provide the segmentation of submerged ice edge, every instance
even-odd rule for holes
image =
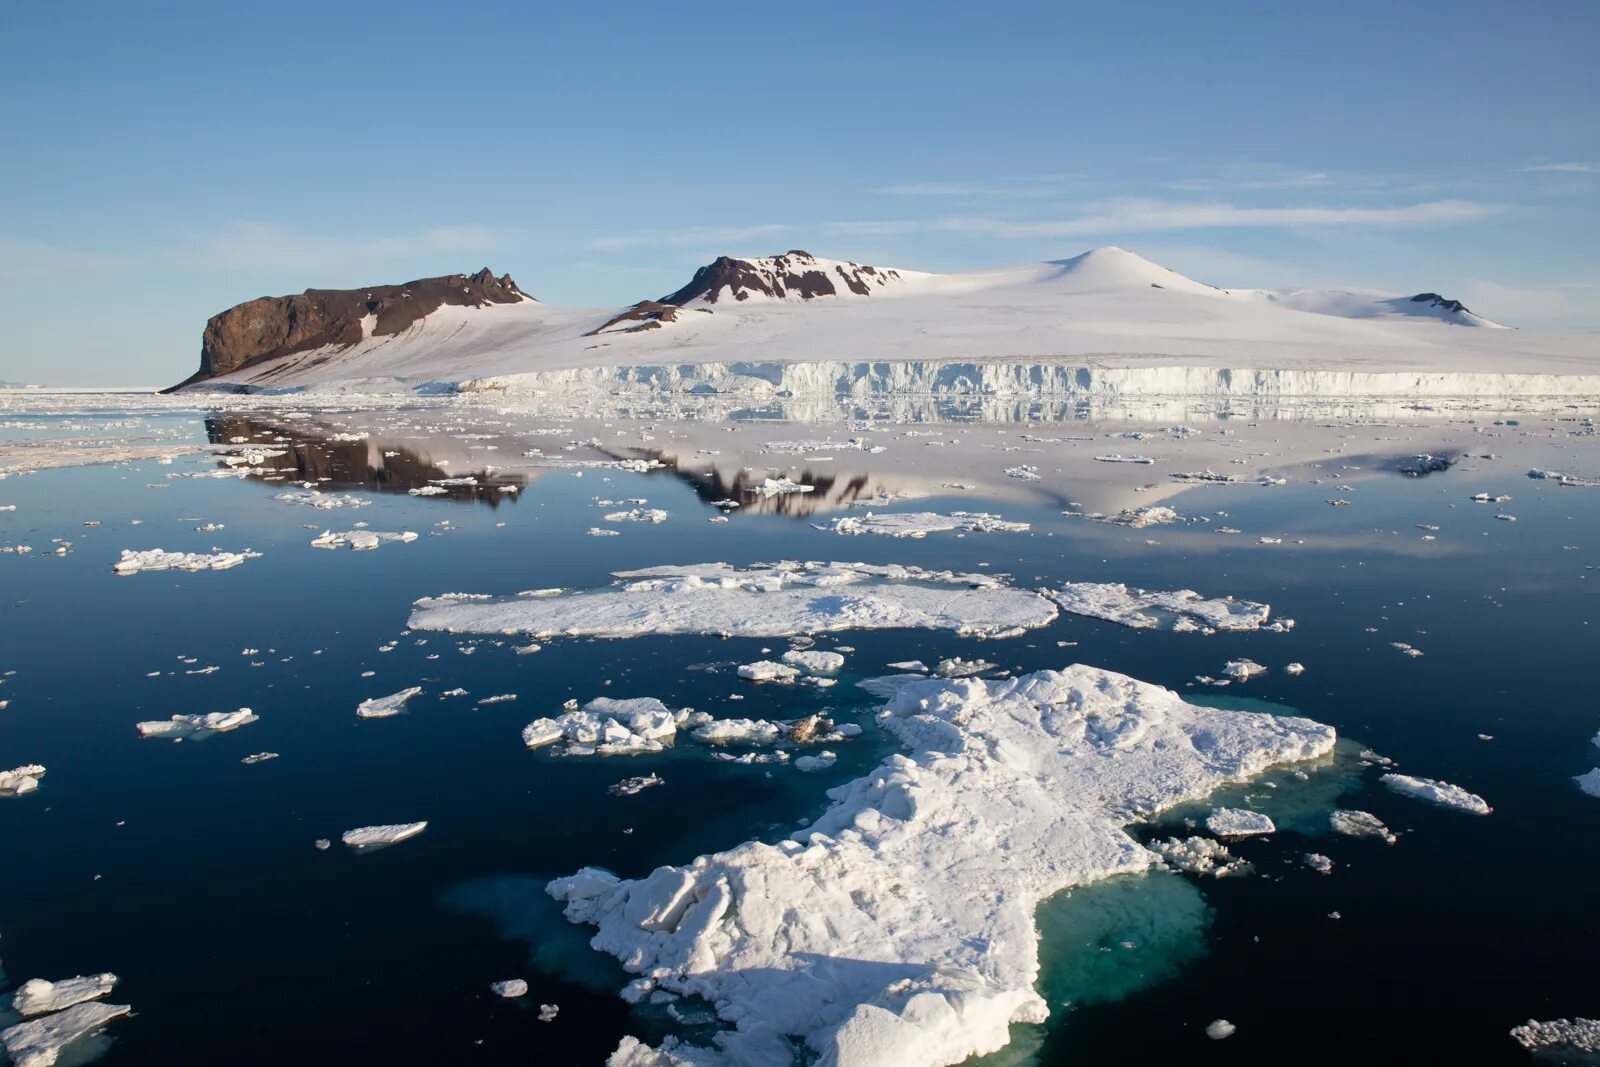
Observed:
[[[732,1028],[719,1034],[716,1048],[688,1046],[670,1038],[656,1051],[627,1038],[612,1062],[789,1065],[796,1036],[826,1065],[946,1065],[1005,1046],[1012,1022],[1044,1022],[1048,1008],[1035,990],[1039,969],[1035,913],[1042,900],[1064,889],[1160,862],[1122,827],[1279,764],[1323,756],[1335,745],[1334,729],[1302,718],[1198,708],[1169,690],[1105,670],[1077,665],[1009,680],[920,679],[898,688],[879,718],[909,751],[886,758],[872,773],[829,791],[831,807],[809,827],[774,845],[754,841],[631,881],[593,867],[549,884],[571,920],[597,927],[592,944],[640,976],[624,994],[630,999],[692,995],[708,998]]]

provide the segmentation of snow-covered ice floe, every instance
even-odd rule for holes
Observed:
[[[261,554],[248,549],[238,552],[191,553],[170,552],[158,548],[147,550],[123,550],[119,559],[113,566],[115,573],[127,575],[148,571],[181,570],[192,572],[227,569],[238,565],[249,559],[259,558]]]
[[[1511,1037],[1531,1053],[1560,1062],[1587,1064],[1600,1062],[1600,1020],[1575,1018],[1544,1021],[1531,1020],[1510,1030]]]
[[[1232,808],[1219,808],[1206,819],[1206,827],[1211,833],[1224,837],[1240,837],[1274,833],[1276,828],[1271,818],[1263,813],[1246,809]]]
[[[1170,690],[1100,669],[1078,665],[1007,680],[921,679],[899,687],[879,719],[910,751],[887,758],[872,773],[828,792],[832,805],[816,822],[775,845],[754,841],[631,881],[593,867],[548,884],[570,920],[598,927],[591,944],[616,956],[650,988],[707,998],[734,1028],[718,1036],[718,1050],[672,1043],[672,1060],[627,1039],[612,1062],[789,1065],[795,1053],[790,1037],[802,1039],[820,1064],[949,1065],[1005,1046],[1012,1022],[1043,1022],[1049,1010],[1034,988],[1039,969],[1035,911],[1042,900],[1061,890],[1119,873],[1143,871],[1160,861],[1122,827],[1279,764],[1322,756],[1334,748],[1335,730],[1305,719],[1211,709],[1188,704]]]
[[[1493,810],[1483,798],[1460,787],[1442,781],[1392,773],[1381,775],[1380,781],[1393,792],[1425,801],[1443,807],[1479,815],[1488,815]]]
[[[240,708],[234,711],[189,715],[175,715],[167,720],[146,721],[135,724],[140,738],[167,738],[178,740],[199,734],[227,732],[258,721],[259,717],[250,708]]]
[[[332,549],[348,546],[351,550],[375,550],[384,542],[404,543],[417,540],[418,534],[411,531],[389,532],[361,529],[343,532],[325,531],[309,542],[314,547]]]
[[[40,780],[46,773],[46,766],[38,764],[27,764],[5,771],[0,771],[0,797],[20,796],[37,790]]]
[[[692,728],[710,720],[711,716],[686,707],[673,711],[658,699],[649,697],[619,699],[602,697],[590,701],[581,708],[571,705],[560,717],[536,719],[523,729],[522,738],[527,748],[539,748],[565,741],[562,753],[568,755],[629,755],[661,751],[673,742],[679,727]]]
[[[393,844],[406,840],[423,832],[429,824],[425,821],[408,823],[376,825],[353,829],[343,833],[340,838],[346,846],[356,849],[363,849]]]
[[[949,630],[982,637],[1008,636],[1053,622],[1058,611],[1035,592],[1010,588],[999,577],[926,570],[912,566],[854,563],[782,562],[741,568],[725,563],[658,567],[618,572],[615,587],[551,597],[474,601],[440,598],[418,600],[407,625],[418,630],[622,638],[659,634],[715,634],[731,636],[777,637],[851,629],[921,628]]]
[[[1600,766],[1580,775],[1573,777],[1580,790],[1590,796],[1600,798]]]
[[[1371,813],[1359,810],[1339,809],[1329,814],[1329,825],[1333,831],[1344,836],[1377,838],[1388,844],[1394,844],[1398,837],[1379,819]]]
[[[400,714],[407,702],[422,692],[422,688],[418,686],[407,688],[390,695],[363,700],[357,705],[356,713],[359,718],[382,718]]]
[[[1007,521],[994,514],[958,511],[947,515],[930,512],[891,514],[868,513],[835,518],[826,524],[819,524],[815,528],[842,535],[876,534],[902,538],[921,539],[930,533],[949,532],[1027,532],[1030,528],[1029,523]]]
[[[1583,478],[1559,471],[1539,469],[1535,468],[1528,471],[1528,478],[1540,480],[1553,480],[1562,486],[1575,487],[1600,487],[1600,479]]]
[[[42,979],[33,979],[23,983],[12,996],[11,1008],[25,1018],[32,1016],[61,1011],[78,1004],[108,995],[115,987],[118,977],[110,972],[95,975],[75,977],[54,982]]]
[[[1080,582],[1067,584],[1046,593],[1060,608],[1072,614],[1102,619],[1135,629],[1160,629],[1181,632],[1249,631],[1264,630],[1285,631],[1293,627],[1293,620],[1281,618],[1269,623],[1270,605],[1226,597],[1209,599],[1191,590],[1151,591],[1129,587],[1120,583],[1096,583]]]
[[[68,1045],[103,1028],[112,1021],[129,1013],[132,1006],[92,1002],[77,1004],[62,1011],[27,1020],[0,1031],[0,1041],[13,1067],[52,1067]]]
[[[1186,839],[1172,838],[1151,841],[1146,846],[1157,854],[1173,869],[1186,873],[1224,878],[1248,872],[1250,864],[1235,858],[1225,845],[1211,838],[1194,836]]]

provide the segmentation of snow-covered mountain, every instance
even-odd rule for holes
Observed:
[[[345,319],[364,312],[365,301],[320,291],[321,304],[341,310],[338,336],[320,335],[225,368],[215,359],[194,378],[218,387],[263,388],[333,385],[372,388],[500,387],[543,380],[665,380],[712,390],[728,374],[762,379],[780,391],[809,374],[824,389],[821,367],[866,367],[875,381],[896,378],[894,367],[917,365],[906,382],[938,380],[931,368],[971,364],[978,370],[958,376],[968,387],[983,389],[1076,365],[1092,369],[1211,368],[1237,377],[1245,372],[1375,374],[1595,375],[1600,370],[1594,337],[1510,330],[1432,292],[1409,296],[1354,290],[1231,290],[1198,282],[1120,248],[1104,246],[1067,260],[957,273],[926,273],[821,258],[799,251],[755,259],[718,258],[671,295],[617,309],[564,308],[538,302],[488,272],[409,284],[452,295],[418,315],[390,316],[387,329],[352,328]],[[276,341],[283,332],[259,319],[293,298],[266,298],[223,313],[208,326],[208,347],[218,320],[247,320],[251,336]]]

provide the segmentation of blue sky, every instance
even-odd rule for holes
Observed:
[[[205,318],[243,299],[316,287],[348,287],[491,266],[547,302],[613,306],[670,291],[712,256],[805,248],[818,254],[938,271],[1064,257],[1099,244],[1120,244],[1203,280],[1231,286],[1349,285],[1459,297],[1481,313],[1522,326],[1600,328],[1600,5],[1586,0],[1530,4],[908,3],[448,5],[444,4],[4,4],[0,26],[0,378],[68,384],[168,383],[193,370]]]

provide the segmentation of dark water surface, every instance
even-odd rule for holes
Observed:
[[[1028,535],[839,538],[782,515],[738,515],[722,526],[691,486],[667,473],[549,472],[490,508],[481,500],[361,490],[371,507],[323,511],[274,501],[285,483],[165,477],[216,466],[201,458],[49,471],[0,482],[0,543],[33,543],[34,555],[0,555],[0,673],[0,769],[35,761],[50,769],[38,794],[0,801],[0,958],[12,981],[115,970],[137,1015],[114,1024],[106,1065],[601,1063],[625,1032],[655,1038],[670,1025],[616,999],[627,976],[541,893],[544,880],[592,863],[632,876],[755,836],[779,837],[822,808],[825,788],[865,772],[891,747],[871,725],[871,700],[849,683],[900,659],[979,655],[1022,672],[1082,661],[1197,694],[1284,704],[1399,762],[1405,772],[1452,781],[1488,798],[1496,812],[1479,819],[1388,794],[1352,756],[1262,804],[1285,829],[1234,849],[1256,865],[1254,878],[1199,881],[1164,873],[1083,888],[1041,910],[1050,1027],[1020,1027],[1003,1063],[1524,1063],[1505,1031],[1522,1020],[1600,1013],[1600,804],[1571,783],[1600,758],[1587,742],[1599,727],[1600,491],[1448,473],[1361,481],[1349,507],[1329,508],[1330,484],[1195,489],[1171,502],[1188,513],[1228,512],[1209,526],[1129,531],[1016,505],[990,508],[1035,525]],[[1095,579],[1264,600],[1299,623],[1291,634],[1147,634],[1073,616],[1017,639],[983,643],[946,633],[843,633],[817,643],[855,647],[837,689],[759,687],[695,664],[754,661],[783,642],[685,637],[553,642],[525,657],[502,640],[401,634],[412,600],[435,594],[605,585],[612,570],[657,563],[856,559],[1011,573],[1021,585]],[[788,718],[825,706],[868,725],[826,774],[714,762],[696,745],[658,756],[564,761],[523,749],[518,730],[531,719],[598,695],[651,696],[729,716]],[[265,553],[228,572],[111,574],[120,548],[211,549]],[[250,706],[262,721],[200,743],[136,739],[135,721]],[[1342,786],[1340,805],[1370,809],[1403,835],[1395,847],[1314,831]],[[595,497],[645,497],[672,518],[597,539]],[[419,819],[431,824],[416,840],[359,856],[336,843],[348,827]],[[307,540],[357,523],[424,536],[372,552],[318,551]],[[1243,655],[1272,668],[1266,677],[1220,690],[1186,684]],[[361,722],[355,704],[415,684],[425,688],[403,716]],[[668,784],[625,799],[606,794],[619,778],[656,771]],[[1466,499],[1482,488],[1514,493],[1515,524]],[[522,975],[533,989],[519,1002],[493,997],[489,982]],[[1221,1015],[1240,1027],[1233,1039],[1211,1043],[1202,1029]],[[966,497],[911,502],[907,511],[973,507]],[[1308,850],[1334,858],[1330,877],[1299,865]],[[46,555],[51,537],[74,542],[67,556]],[[247,767],[239,759],[265,749],[282,757]],[[541,1002],[561,1006],[556,1022],[535,1020]],[[502,692],[519,700],[482,707],[472,702]]]

